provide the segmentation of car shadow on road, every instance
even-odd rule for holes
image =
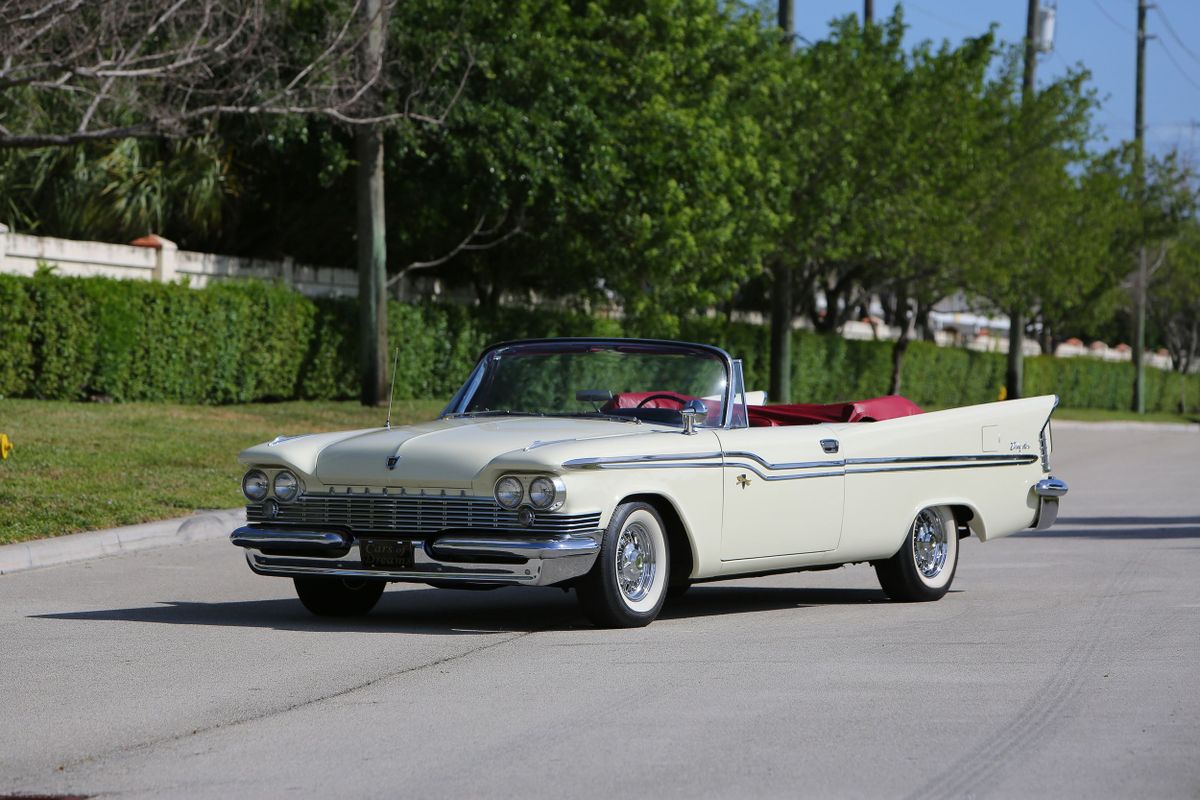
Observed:
[[[891,602],[881,589],[780,587],[708,584],[692,587],[685,595],[667,600],[659,619],[677,619],[789,609],[796,609],[835,605],[854,605]]]
[[[1120,516],[1116,517],[1072,518],[1060,518],[1055,525],[1045,531],[1023,531],[1015,535],[1043,538],[1141,539],[1200,539],[1200,516]]]
[[[436,589],[416,589],[386,592],[375,610],[365,617],[333,618],[312,616],[294,599],[253,600],[218,602],[169,601],[147,606],[32,615],[36,619],[256,628],[303,632],[409,633],[431,635],[478,635],[575,629],[592,627],[579,610],[572,593],[542,589],[513,587],[485,592]],[[833,605],[848,605],[888,602],[882,591],[866,589],[806,588],[705,585],[692,588],[685,596],[669,599],[659,618],[667,620]]]

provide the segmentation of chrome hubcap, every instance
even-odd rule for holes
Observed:
[[[913,553],[917,569],[926,578],[934,578],[943,570],[948,554],[948,541],[945,529],[939,516],[929,508],[920,512],[914,522],[912,539],[913,543]]]
[[[622,593],[628,600],[636,602],[645,598],[649,592],[655,575],[655,557],[652,540],[649,534],[641,524],[635,523],[628,526],[622,531],[616,547],[616,565],[617,579]]]

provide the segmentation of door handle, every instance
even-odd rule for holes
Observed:
[[[824,452],[828,454],[835,454],[839,452],[839,442],[835,439],[822,439],[820,444]]]

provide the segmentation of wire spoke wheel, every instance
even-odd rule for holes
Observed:
[[[636,627],[646,625],[658,616],[666,596],[670,560],[665,526],[658,512],[652,505],[642,502],[628,502],[617,507],[605,532],[600,551],[591,571],[576,584],[577,596],[587,616],[597,625],[603,627]]]
[[[940,599],[948,591],[956,570],[959,550],[958,526],[952,510],[944,505],[921,509],[910,524],[908,533],[900,549],[889,559],[873,562],[881,586],[890,598],[899,602],[916,602]]]
[[[947,534],[940,518],[930,509],[924,509],[917,516],[912,529],[912,541],[913,555],[917,569],[926,578],[935,578],[944,568],[948,552]]]
[[[622,593],[631,601],[637,602],[645,598],[653,583],[655,572],[655,555],[652,542],[648,533],[640,523],[634,523],[623,529],[615,549],[616,571]]]

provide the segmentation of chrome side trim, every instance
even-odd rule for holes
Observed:
[[[722,466],[748,469],[765,481],[793,480],[881,472],[901,472],[940,469],[959,469],[1031,464],[1037,460],[1037,455],[1013,454],[978,454],[962,455],[853,458],[818,461],[773,463],[750,451],[726,451],[723,462],[695,460],[722,457],[721,453],[619,456],[574,459],[563,463],[563,468],[628,469],[661,469],[717,467]],[[771,475],[768,472],[804,470],[803,474]],[[735,459],[746,459],[754,463]]]
[[[782,475],[773,475],[765,474],[749,463],[731,461],[725,463],[725,466],[748,469],[753,472],[760,478],[766,481],[794,480],[811,478],[832,477],[841,477],[846,474],[844,469],[839,468],[832,471],[820,472],[805,472],[800,474]]]
[[[932,470],[998,467],[1030,464],[1037,460],[1037,456],[1022,456],[1012,459],[983,461],[973,459],[930,459],[930,461],[948,461],[952,463],[929,463],[906,466],[881,466],[854,468],[845,468],[840,461],[811,464],[804,466],[830,466],[836,469],[823,471],[807,471],[796,474],[773,475],[763,471],[753,463],[743,461],[707,462],[696,462],[676,461],[668,463],[606,463],[594,465],[595,469],[661,469],[729,467],[749,470],[761,479],[767,481],[781,481],[888,472],[911,472]],[[777,465],[775,469],[784,469],[787,465]]]
[[[573,469],[597,467],[610,464],[623,464],[628,463],[641,464],[654,462],[699,459],[721,458],[723,454],[719,452],[710,452],[708,453],[694,453],[597,457],[588,457],[573,459],[563,462],[562,467],[569,469]]]
[[[757,454],[749,451],[727,451],[724,455],[728,458],[747,458],[755,461],[762,466],[769,470],[782,470],[839,467],[844,466],[846,462],[842,459],[834,459],[817,461],[782,463],[773,463],[767,461]]]
[[[987,463],[951,463],[929,464],[910,466],[890,467],[886,466],[851,469],[847,469],[846,474],[862,474],[896,472],[911,472],[935,470],[984,468],[1025,465],[1033,463],[1037,460],[1037,456],[1029,456],[1020,461],[1013,460]]]
[[[871,464],[941,463],[946,462],[974,462],[978,461],[997,462],[1009,462],[1023,464],[1031,463],[1036,460],[1036,456],[1020,454],[981,454],[977,455],[925,456],[862,458],[845,459],[848,465]]]

